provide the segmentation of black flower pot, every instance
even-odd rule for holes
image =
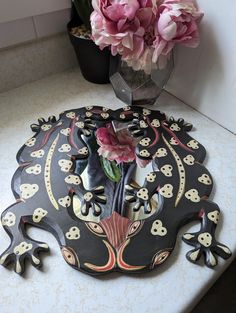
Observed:
[[[81,71],[83,76],[87,81],[98,84],[105,84],[109,83],[109,71],[110,57],[110,53],[109,49],[105,48],[104,50],[100,50],[98,46],[90,39],[85,38],[81,38],[72,34],[71,29],[78,26],[82,24],[76,12],[74,7],[72,5],[72,17],[70,21],[67,26],[67,30],[72,44],[74,48]]]

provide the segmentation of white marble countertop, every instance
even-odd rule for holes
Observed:
[[[97,279],[74,270],[67,265],[62,257],[57,243],[53,236],[41,230],[35,229],[29,229],[32,237],[48,243],[50,247],[51,253],[43,257],[43,270],[38,271],[29,264],[23,278],[12,272],[0,266],[0,312],[9,313],[49,313],[54,312],[61,313],[115,313],[119,312],[136,313],[145,313],[154,312],[168,313],[189,312],[231,262],[233,257],[227,261],[219,260],[219,265],[213,270],[202,265],[194,265],[187,261],[184,254],[192,248],[187,245],[180,239],[183,232],[191,229],[189,225],[180,231],[175,249],[171,256],[157,271],[143,275],[133,276],[126,276],[118,274],[111,274]],[[36,121],[39,116],[47,117],[52,114],[57,115],[63,110],[89,105],[101,105],[113,108],[122,106],[121,102],[116,99],[110,85],[94,85],[84,81],[77,69],[55,75],[10,91],[0,94],[0,160],[1,164],[0,177],[0,209],[2,211],[15,201],[10,188],[11,178],[17,166],[15,156],[19,148],[31,135],[30,124]],[[217,231],[219,241],[229,246],[235,257],[236,249],[236,136],[226,130],[167,93],[163,93],[157,104],[157,108],[175,117],[182,117],[196,126],[191,135],[206,147],[208,154],[205,164],[215,180],[215,187],[211,197],[220,206],[223,216]],[[9,243],[9,238],[0,226],[0,252],[6,249]],[[198,228],[200,224],[194,224],[191,228]]]

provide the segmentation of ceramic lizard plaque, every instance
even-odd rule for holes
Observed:
[[[205,157],[205,148],[186,133],[193,127],[180,119],[167,118],[164,113],[140,107],[125,107],[114,111],[103,107],[95,106],[66,111],[61,114],[58,120],[53,116],[46,121],[42,118],[38,120],[38,124],[31,125],[34,136],[28,140],[19,151],[17,155],[19,166],[12,179],[12,190],[17,201],[2,213],[2,224],[11,239],[11,244],[1,256],[0,261],[5,266],[13,262],[16,273],[22,274],[25,268],[25,259],[29,259],[34,267],[41,267],[40,252],[48,250],[48,244],[31,239],[26,232],[26,224],[42,228],[50,232],[56,237],[65,261],[74,268],[89,274],[102,274],[114,271],[126,273],[139,273],[152,270],[160,265],[169,257],[174,248],[177,235],[181,226],[193,220],[199,220],[202,226],[198,232],[183,234],[183,240],[194,247],[187,254],[187,259],[195,264],[203,256],[206,266],[213,267],[217,264],[217,255],[227,259],[231,254],[229,248],[215,240],[215,230],[219,219],[220,209],[215,203],[207,201],[212,189],[212,176],[202,164]],[[142,178],[140,185],[135,179],[135,171],[152,164],[152,170]]]

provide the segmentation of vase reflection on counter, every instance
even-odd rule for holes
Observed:
[[[121,60],[120,56],[111,56],[110,63],[110,81],[117,97],[118,98],[125,103],[131,105],[144,105],[142,104],[150,105],[154,104],[157,99],[160,95],[169,79],[174,67],[174,58],[173,53],[171,53],[166,65],[163,69],[155,68],[152,69],[151,74],[147,74],[142,70],[136,71],[131,67],[128,66],[126,62]]]

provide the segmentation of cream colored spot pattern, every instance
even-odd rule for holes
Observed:
[[[165,236],[167,234],[167,230],[163,225],[161,220],[155,220],[152,225],[151,232],[152,235],[159,236]]]
[[[71,199],[70,196],[65,196],[65,197],[58,199],[58,203],[62,206],[65,207],[69,207],[71,203]]]
[[[157,119],[153,119],[151,123],[152,126],[157,128],[160,127],[160,121]]]
[[[73,111],[69,112],[66,114],[66,116],[67,118],[74,119],[76,116],[75,112],[71,112]]]
[[[147,128],[148,126],[148,124],[143,120],[142,120],[139,122],[140,128]]]
[[[155,157],[159,157],[158,158],[167,156],[167,150],[164,148],[159,148],[155,154]]]
[[[32,138],[28,139],[26,143],[24,144],[29,147],[33,147],[34,146],[36,142],[36,138]]]
[[[190,165],[194,165],[195,159],[192,155],[187,155],[183,160],[186,164],[192,166]]]
[[[70,175],[65,178],[65,182],[69,184],[77,185],[81,184],[81,180],[79,176],[75,175]]]
[[[199,143],[195,140],[194,139],[190,141],[187,143],[187,146],[193,149],[198,149],[199,147]]]
[[[80,121],[81,122],[76,122],[75,124],[78,128],[83,129],[85,126],[84,122]]]
[[[15,214],[11,212],[7,212],[2,219],[2,225],[5,226],[6,226],[10,227],[15,225],[16,218]]]
[[[43,131],[47,131],[51,129],[52,127],[52,125],[48,124],[43,124],[41,127],[42,132]]]
[[[123,107],[124,112],[125,111],[127,111],[131,110],[131,107],[130,106],[127,106]]]
[[[195,236],[194,235],[187,233],[182,236],[187,240],[190,240],[191,239]]]
[[[101,109],[105,112],[106,112],[110,109],[105,107],[104,107]]]
[[[71,131],[71,129],[69,128],[64,128],[66,129],[62,129],[61,128],[60,133],[66,136],[69,136]]]
[[[47,193],[50,201],[54,207],[54,208],[58,210],[59,208],[58,204],[54,196],[52,191],[51,178],[51,170],[52,158],[57,144],[59,137],[59,133],[53,142],[49,150],[46,160],[44,172],[44,180],[46,188]]]
[[[142,146],[149,146],[151,139],[147,137],[142,139],[139,141],[139,144]]]
[[[7,254],[3,255],[0,259],[0,265],[2,265],[5,261],[9,254]]]
[[[84,147],[78,150],[79,155],[80,154],[84,155],[88,155],[88,148],[86,147]]]
[[[48,213],[47,211],[41,208],[38,208],[34,210],[33,216],[33,220],[35,223],[39,223]]]
[[[212,221],[216,224],[217,224],[219,220],[220,212],[217,210],[210,212],[207,214],[208,219]]]
[[[143,200],[148,200],[149,196],[148,195],[148,189],[146,188],[141,188],[137,193],[137,197]]]
[[[15,267],[16,273],[21,273],[22,272],[22,268],[19,261],[17,259]]]
[[[162,169],[160,169],[163,174],[167,177],[172,177],[172,172],[173,168],[172,165],[168,164],[165,165],[160,168]]]
[[[86,110],[92,110],[93,108],[93,106],[86,106]]]
[[[165,184],[159,191],[159,192],[163,197],[168,198],[174,197],[173,196],[173,186],[170,184]]]
[[[15,247],[13,251],[15,254],[20,256],[21,255],[22,255],[28,251],[32,249],[33,245],[28,243],[24,241],[22,242],[17,246]]]
[[[123,119],[125,119],[125,114],[121,113],[123,114],[120,114],[120,118]]]
[[[134,199],[134,196],[132,195],[126,195],[125,198],[126,201],[129,201]]]
[[[151,111],[149,109],[145,109],[144,107],[143,111],[143,115],[146,116],[151,114]]]
[[[32,258],[32,262],[33,260],[34,264],[39,265],[40,264],[40,260],[33,255],[31,256]]]
[[[181,130],[181,129],[178,125],[177,123],[173,123],[172,125],[171,123],[170,129],[173,131],[177,131],[177,132]]]
[[[200,198],[197,190],[195,189],[191,189],[189,190],[185,193],[185,197],[189,200],[196,203],[200,201]]]
[[[66,238],[70,240],[76,240],[80,238],[80,231],[78,227],[74,226],[73,227],[72,226],[66,234]]]
[[[85,113],[86,117],[91,117],[93,115],[92,112],[87,112]]]
[[[21,186],[20,184],[21,198],[26,199],[33,197],[37,192],[39,190],[39,186],[36,184],[22,184]]]
[[[101,113],[101,116],[105,119],[107,119],[109,116],[109,114],[107,113]]]
[[[225,246],[223,246],[219,244],[217,244],[218,247],[222,249],[225,253],[230,254],[231,254],[231,252],[229,248]]]
[[[41,173],[41,166],[40,164],[36,164],[36,165],[26,168],[26,170],[25,170],[27,174],[31,174],[38,175]]]
[[[198,237],[198,242],[202,245],[206,247],[209,247],[211,245],[212,241],[212,237],[210,233],[206,232],[199,234]]]
[[[69,160],[63,159],[62,159],[58,161],[58,163],[61,169],[61,171],[65,172],[69,172],[73,164],[73,162]]]
[[[88,192],[84,194],[84,200],[88,202],[89,201],[93,198],[93,194],[90,192]]]
[[[186,174],[182,161],[180,157],[175,150],[168,142],[162,133],[162,137],[165,143],[169,149],[174,158],[177,165],[179,176],[179,186],[178,191],[175,202],[175,206],[176,208],[178,204],[182,197],[184,193],[186,181]]]
[[[127,184],[126,186],[125,184],[125,189],[127,190],[131,190],[135,189],[131,186]]]
[[[190,255],[189,253],[189,257],[192,261],[196,261],[198,257],[200,250],[200,249],[195,250],[197,251],[193,251]]]
[[[156,178],[156,174],[154,173],[149,173],[148,175],[147,173],[146,180],[149,182],[154,182]]]
[[[38,158],[42,158],[44,155],[44,150],[40,149],[42,150],[33,151],[30,155],[33,157]]]
[[[68,144],[62,144],[60,148],[57,150],[60,152],[67,152],[71,151],[71,146]]]
[[[150,155],[150,153],[145,149],[140,151],[140,156],[145,157],[149,157]]]
[[[199,178],[198,176],[198,181],[203,184],[207,185],[211,185],[212,183],[212,181],[209,175],[207,174],[202,174]]]
[[[97,197],[101,199],[106,201],[106,199],[107,199],[105,195],[98,195]]]
[[[209,251],[209,261],[211,265],[211,266],[215,266],[217,263],[215,256],[213,255],[211,251]]]
[[[173,145],[178,145],[178,142],[173,136],[170,141],[170,144]]]

